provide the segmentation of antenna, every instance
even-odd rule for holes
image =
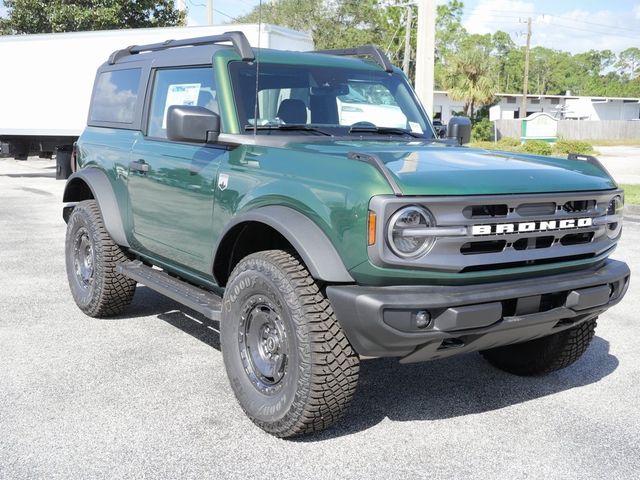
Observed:
[[[260,63],[257,57],[255,60],[256,68],[255,93],[254,116],[254,137],[258,136],[257,135],[258,106],[259,80],[259,69]],[[260,51],[261,40],[262,10],[262,0],[260,0],[259,3],[258,26],[258,38],[257,47]]]

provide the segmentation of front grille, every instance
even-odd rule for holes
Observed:
[[[427,207],[435,218],[437,227],[456,227],[457,231],[464,226],[467,233],[463,235],[439,236],[428,254],[416,259],[403,259],[394,255],[385,241],[369,247],[369,255],[373,263],[382,266],[402,267],[411,269],[420,268],[453,273],[477,272],[536,265],[541,265],[593,258],[610,250],[617,241],[606,236],[608,225],[604,222],[610,200],[622,192],[610,190],[597,192],[575,193],[479,196],[459,197],[404,197],[382,196],[373,198],[369,207],[386,220],[378,223],[378,238],[385,238],[388,219],[401,207],[413,204]],[[590,219],[581,227],[577,226],[579,219]],[[497,227],[507,225],[514,225],[512,230]],[[474,234],[473,226],[482,226]]]
[[[472,272],[477,272],[513,268],[517,268],[535,265],[542,265],[555,263],[582,260],[592,258],[596,255],[592,253],[588,254],[551,258],[511,262],[486,265],[477,265],[466,267],[461,270],[461,273]]]
[[[542,237],[537,237],[521,238],[515,241],[512,245],[515,250],[537,249],[540,248],[548,248],[552,246],[555,240],[555,236],[546,236]]]
[[[505,204],[495,204],[493,205],[472,205],[467,207],[463,209],[463,214],[466,218],[475,219],[481,219],[501,217],[506,217],[508,213],[508,206]]]
[[[490,253],[494,253],[503,251],[507,244],[506,240],[494,240],[492,241],[466,242],[461,248],[460,251],[463,255],[469,255]]]
[[[587,232],[583,233],[579,233],[569,234],[564,236],[560,239],[560,243],[564,246],[577,245],[589,243],[593,240],[594,236],[594,232]]]
[[[563,211],[570,213],[587,212],[596,208],[597,202],[593,199],[589,200],[579,200],[566,202],[562,207]]]

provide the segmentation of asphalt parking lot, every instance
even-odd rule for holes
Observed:
[[[65,226],[61,216],[61,198],[64,182],[55,180],[53,161],[0,159],[0,479],[64,478],[306,478],[350,478],[383,479],[408,478],[564,478],[637,478],[640,471],[640,295],[640,282],[633,281],[625,301],[602,316],[592,346],[577,364],[543,378],[519,378],[493,369],[477,353],[423,364],[401,365],[394,360],[363,360],[357,398],[341,423],[319,435],[292,441],[274,439],[251,424],[238,407],[225,377],[216,324],[141,286],[130,309],[121,317],[105,320],[89,319],[76,308],[67,289],[63,250]],[[627,261],[635,272],[640,264],[640,218],[629,218],[616,258]]]
[[[640,184],[640,169],[638,166],[640,163],[640,146],[594,146],[595,150],[598,152],[597,156],[619,183],[628,184]]]

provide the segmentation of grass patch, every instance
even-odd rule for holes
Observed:
[[[640,205],[640,185],[620,184],[619,187],[623,189],[625,193],[624,200],[625,198],[625,204],[636,205]]]
[[[574,153],[590,155],[597,155],[600,153],[593,149],[592,144],[586,141],[580,141],[560,139],[553,144],[538,140],[530,140],[524,144],[520,144],[518,139],[508,137],[504,137],[496,143],[492,141],[478,141],[469,143],[468,146],[472,148],[477,148],[502,151],[566,158],[568,153]]]

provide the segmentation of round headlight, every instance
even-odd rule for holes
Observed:
[[[611,239],[615,239],[619,237],[621,233],[622,227],[622,220],[624,205],[621,196],[614,196],[609,203],[607,211],[607,215],[611,216],[615,215],[620,217],[618,221],[609,223],[606,226],[606,230],[607,236]]]
[[[388,243],[393,252],[400,257],[405,258],[414,258],[425,254],[434,244],[436,238],[424,234],[421,230],[435,226],[435,221],[432,215],[427,209],[416,206],[408,206],[399,210],[392,216],[388,226]]]
[[[618,196],[613,197],[609,203],[607,211],[607,215],[622,215],[624,206],[621,196],[617,195]]]

